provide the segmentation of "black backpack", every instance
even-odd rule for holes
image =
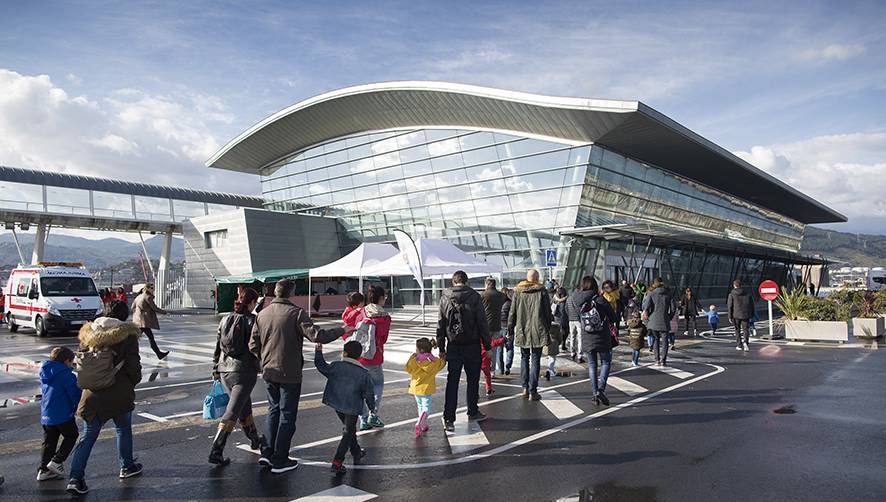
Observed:
[[[456,302],[454,298],[449,298],[450,307],[447,311],[446,317],[447,327],[447,336],[449,341],[457,343],[465,343],[471,341],[466,339],[472,330],[472,326],[470,323],[469,311],[464,304]]]
[[[245,315],[233,313],[226,318],[224,328],[221,332],[219,342],[222,352],[227,356],[236,358],[245,354],[248,350],[249,338],[251,334],[249,328],[249,322]]]
[[[591,299],[582,305],[580,311],[580,321],[583,332],[590,333],[602,332],[607,328],[607,321],[599,310],[597,304],[596,300],[599,296],[595,296]]]

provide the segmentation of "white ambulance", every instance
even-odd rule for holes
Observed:
[[[50,331],[61,332],[77,329],[84,323],[92,320],[101,315],[103,306],[92,277],[82,264],[69,262],[42,262],[36,265],[20,265],[11,271],[7,284],[3,292],[5,296],[5,307],[4,316],[11,332],[16,332],[19,327],[33,328],[40,337],[47,336]]]

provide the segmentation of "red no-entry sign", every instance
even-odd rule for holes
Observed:
[[[777,283],[771,280],[764,280],[760,285],[758,289],[759,294],[762,299],[769,301],[775,300],[779,294],[779,287]]]

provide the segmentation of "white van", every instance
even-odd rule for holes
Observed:
[[[7,285],[3,292],[5,296],[5,319],[11,332],[16,332],[20,326],[32,328],[42,337],[47,336],[51,330],[63,332],[79,328],[84,322],[91,321],[101,315],[103,306],[92,277],[82,264],[66,262],[42,262],[37,265],[20,265],[11,271]]]

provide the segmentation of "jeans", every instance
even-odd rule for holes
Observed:
[[[606,387],[610,370],[612,358],[612,351],[603,352],[597,351],[586,352],[589,366],[589,379],[591,380],[593,393],[604,392]],[[597,375],[597,369],[598,363],[597,358],[598,354],[600,361],[600,368],[599,381]]]
[[[481,353],[481,347],[479,343],[465,345],[448,345],[445,353],[447,362],[448,372],[445,392],[444,415],[444,421],[454,422],[458,399],[458,388],[462,370],[464,369],[467,381],[466,395],[467,401],[467,411],[469,416],[474,415],[479,412],[478,404],[479,396],[479,384],[482,358]]]
[[[491,358],[492,356],[492,373],[498,372],[499,374],[503,374],[505,370],[504,357],[504,353],[507,347],[507,340],[504,345],[499,346],[492,349]],[[506,339],[507,337],[507,330],[503,327],[500,331],[500,336]],[[513,360],[513,346],[511,343],[511,360]]]
[[[378,413],[384,389],[384,374],[382,365],[366,365],[365,367],[368,371],[374,387],[375,402],[372,410],[368,410],[364,401],[362,414],[360,415],[361,421],[367,421],[370,416],[378,416]]]
[[[672,332],[668,332],[667,335],[667,342],[670,346],[674,346],[675,344],[676,334]]]
[[[569,332],[568,337],[571,354],[574,356],[578,354],[582,353],[581,348],[581,321],[569,321]]]
[[[738,346],[749,343],[749,321],[746,319],[742,320],[738,319],[733,320],[734,325],[736,338]]]
[[[632,349],[632,363],[635,365],[639,365],[640,350],[638,349]]]
[[[70,469],[70,479],[84,480],[85,474],[85,469],[92,450],[104,423],[95,416],[92,420],[84,422],[84,432],[74,452]],[[134,462],[133,457],[133,444],[131,412],[127,412],[113,418],[116,430],[119,465],[120,469],[131,467]]]
[[[710,323],[710,327],[712,332],[712,335],[715,334],[715,333],[718,328],[718,323]]]
[[[75,420],[72,419],[61,424],[53,425],[43,425],[44,437],[42,445],[42,454],[40,468],[45,469],[50,460],[60,464],[67,459],[75,446],[79,433]],[[58,448],[58,441],[60,437],[64,438],[60,448]]]
[[[357,457],[360,453],[360,447],[357,440],[357,415],[346,414],[336,411],[339,418],[342,423],[343,427],[342,437],[340,441],[333,460],[341,463],[344,459],[347,452],[350,451],[353,457]]]
[[[429,416],[431,413],[431,407],[432,403],[433,395],[415,395],[416,402],[418,415],[420,417],[422,413],[427,413]]]
[[[685,317],[685,331],[689,334],[693,336],[697,335],[697,317],[693,314],[687,314]],[[691,330],[689,329],[691,325]]]
[[[532,394],[537,393],[540,370],[540,360],[542,353],[542,347],[534,348],[525,348],[521,347],[521,374],[522,386],[524,390],[528,390]]]
[[[650,329],[648,336],[647,334],[647,344],[651,351],[654,347],[654,344],[655,338]]]
[[[651,331],[653,340],[653,344],[656,361],[661,363],[665,363],[667,359],[668,349],[667,337],[670,335],[665,331]]]
[[[509,371],[513,364],[514,356],[514,345],[512,341],[506,341],[504,345],[496,348],[498,350],[497,357],[494,361],[498,372],[503,373],[507,370]],[[505,337],[506,335],[506,330],[502,330],[505,331]]]
[[[269,448],[274,448],[269,460],[275,465],[279,465],[287,461],[292,439],[296,430],[296,425],[301,389],[301,383],[286,384],[271,382],[266,382],[268,398],[267,436]]]

